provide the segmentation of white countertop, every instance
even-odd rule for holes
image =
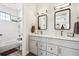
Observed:
[[[77,41],[79,41],[79,38],[74,37],[70,37],[58,36],[47,35],[35,34],[31,33],[28,35],[35,36],[42,37],[53,38],[65,40]]]

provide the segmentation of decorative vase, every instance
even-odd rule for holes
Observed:
[[[31,29],[31,32],[34,33],[35,31],[35,26],[33,25]]]

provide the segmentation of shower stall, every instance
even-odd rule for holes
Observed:
[[[21,49],[20,45],[21,47],[22,45],[22,31],[21,27],[22,23],[22,17],[21,19],[22,15],[21,16],[22,12],[21,7],[22,7],[21,4],[9,3],[0,3],[0,54],[4,52],[14,48],[18,48]],[[17,6],[21,6],[20,7],[17,8]]]

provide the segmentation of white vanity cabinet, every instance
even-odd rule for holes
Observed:
[[[79,56],[79,45],[78,47],[79,43],[78,41],[77,41],[63,40],[64,39],[52,38],[50,39],[49,37],[47,40],[47,51],[57,55],[58,56]],[[52,48],[52,49],[51,50],[51,48]]]
[[[42,37],[37,37],[38,47],[38,54],[36,55],[41,56],[45,56],[46,54],[46,38]]]
[[[44,36],[40,35],[29,35],[29,39],[30,37],[29,42],[29,46],[30,52],[31,52],[39,56],[79,56],[79,41],[76,41],[75,38],[67,38],[69,39],[65,38],[65,39],[61,37],[62,38],[58,37],[60,38],[56,37],[49,36],[51,37],[47,36],[42,35]],[[78,39],[77,38],[77,40],[78,40]]]
[[[41,37],[29,36],[29,48],[30,52],[36,55],[41,56],[45,56],[46,54],[46,38]]]

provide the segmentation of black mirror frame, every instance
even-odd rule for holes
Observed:
[[[47,30],[47,14],[43,14],[43,15],[38,16],[38,30]],[[44,29],[40,29],[39,26],[39,17],[44,17],[42,16],[46,16],[46,28]]]
[[[56,11],[54,14],[54,29],[57,30],[63,30],[61,29],[57,29],[56,26],[56,13],[64,11],[69,10],[69,29],[62,29],[65,30],[70,30],[71,28],[71,9],[69,8],[65,9],[59,11]]]

